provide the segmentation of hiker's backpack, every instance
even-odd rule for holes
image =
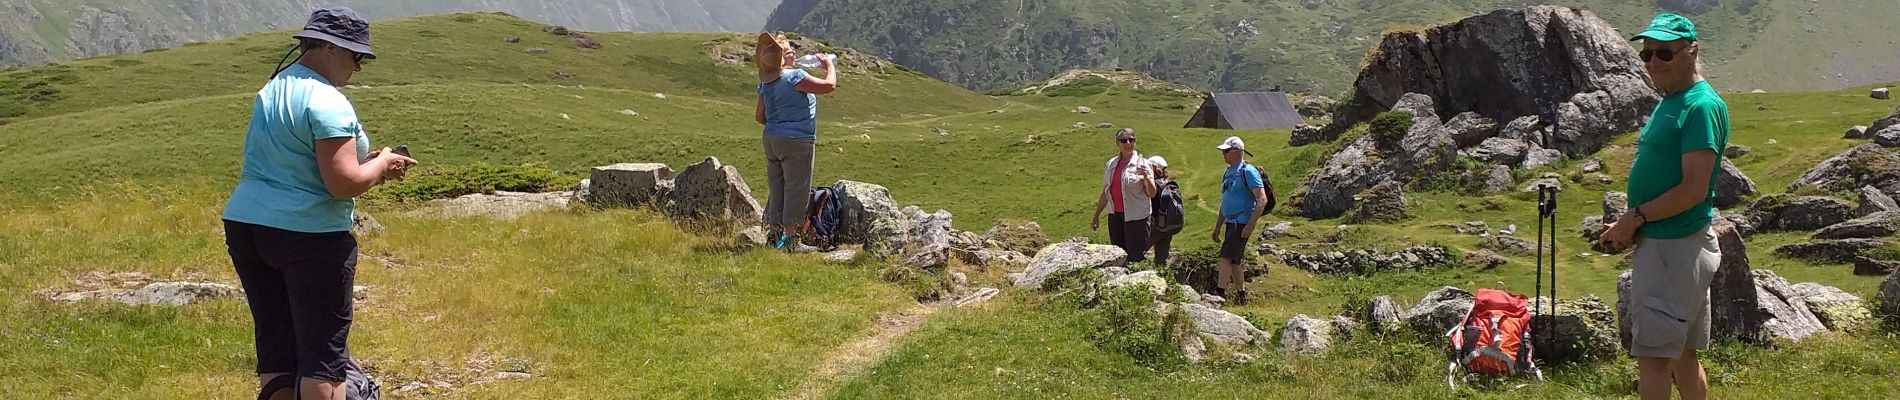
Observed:
[[[1269,214],[1277,204],[1276,195],[1272,183],[1270,179],[1263,170],[1242,160],[1242,173],[1249,168],[1253,169],[1260,178],[1263,185],[1263,190],[1267,198],[1266,205],[1262,210],[1258,217],[1263,217]],[[1230,183],[1223,181],[1223,192]],[[1244,180],[1244,177],[1239,179]]]
[[[355,359],[349,359],[344,366],[345,378],[343,388],[346,400],[380,400],[381,389],[374,379],[367,375]],[[279,376],[264,384],[260,389],[257,400],[272,400],[278,393],[287,391],[291,399],[296,399],[300,397],[299,388],[300,377],[293,373]]]
[[[803,235],[812,245],[817,247],[821,250],[828,251],[837,247],[838,241],[836,236],[841,220],[841,212],[842,208],[836,198],[836,190],[830,187],[814,187],[811,192],[806,212],[806,225]]]
[[[1177,183],[1172,180],[1167,180],[1152,200],[1152,216],[1154,223],[1153,227],[1156,232],[1171,235],[1179,233],[1184,228],[1184,219],[1182,203]]]
[[[1452,348],[1451,370],[1455,371],[1460,367],[1468,372],[1497,376],[1507,376],[1536,371],[1530,340],[1531,318],[1527,298],[1523,295],[1495,289],[1478,289],[1472,309],[1465,318],[1448,332]]]

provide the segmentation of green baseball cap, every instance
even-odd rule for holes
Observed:
[[[1686,39],[1692,42],[1698,41],[1698,34],[1694,24],[1684,16],[1673,13],[1664,13],[1656,16],[1644,31],[1629,40],[1635,41],[1647,38],[1662,41],[1673,41],[1681,39]]]

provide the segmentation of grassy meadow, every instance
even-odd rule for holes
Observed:
[[[1324,357],[1299,357],[1259,348],[1253,363],[1145,364],[1087,339],[1107,322],[1098,313],[1038,292],[1013,289],[984,304],[934,312],[862,368],[837,372],[824,361],[879,329],[880,317],[923,307],[902,286],[881,280],[879,262],[827,263],[811,256],[734,249],[725,237],[694,234],[649,211],[575,209],[508,220],[411,216],[422,204],[384,187],[358,203],[388,227],[388,234],[363,238],[358,283],[369,287],[358,305],[352,347],[389,391],[410,382],[445,383],[391,398],[796,398],[815,392],[821,398],[1633,398],[1635,365],[1621,358],[1554,368],[1543,386],[1505,380],[1454,391],[1443,386],[1442,341],[1371,337],[1340,344]],[[0,312],[0,394],[33,398],[249,398],[255,386],[247,309],[240,298],[180,307],[51,302],[43,293],[76,288],[88,274],[134,272],[164,279],[235,283],[217,218],[237,174],[250,97],[287,44],[287,32],[271,32],[159,51],[0,71],[0,98],[32,98],[0,120]],[[749,68],[721,61],[711,49],[731,34],[592,34],[602,49],[578,49],[532,22],[497,14],[460,14],[378,22],[376,59],[346,89],[377,146],[408,144],[426,169],[486,165],[538,167],[571,183],[593,166],[622,162],[665,162],[677,169],[711,155],[739,168],[760,196],[765,190]],[[1080,83],[1037,94],[984,96],[898,68],[846,76],[837,95],[822,97],[817,183],[849,178],[889,186],[899,203],[955,212],[957,229],[981,231],[1003,218],[1036,219],[1057,239],[1083,235],[1105,243],[1107,234],[1087,229],[1103,162],[1115,152],[1109,125],[1137,128],[1143,153],[1167,156],[1182,185],[1191,215],[1177,250],[1207,246],[1222,164],[1213,146],[1229,134],[1245,137],[1285,199],[1333,144],[1287,148],[1285,130],[1239,132],[1180,128],[1200,99],[1125,83]],[[1717,398],[1892,398],[1900,394],[1891,365],[1900,364],[1900,339],[1885,331],[1813,339],[1769,350],[1724,343],[1707,356]],[[1839,138],[1843,130],[1887,114],[1895,103],[1868,99],[1865,90],[1745,94],[1718,81],[1734,116],[1731,141],[1754,149],[1735,161],[1766,194],[1778,193],[1814,163],[1861,142]],[[1251,284],[1256,303],[1230,308],[1273,332],[1291,315],[1332,316],[1355,294],[1390,294],[1404,306],[1437,286],[1531,288],[1533,259],[1512,254],[1510,264],[1493,270],[1453,269],[1356,277],[1318,276],[1278,265]],[[1273,216],[1296,225],[1286,247],[1336,234],[1336,246],[1390,248],[1424,243],[1475,251],[1482,240],[1442,226],[1474,220],[1534,232],[1533,195],[1442,190],[1408,193],[1415,218],[1398,224],[1356,225],[1334,234],[1343,221]],[[1606,191],[1621,190],[1635,138],[1624,134],[1599,155],[1615,183],[1595,183],[1578,160],[1518,175],[1564,174],[1558,240],[1562,297],[1595,294],[1613,303],[1615,278],[1628,261],[1592,254],[1574,230]],[[1871,298],[1881,278],[1852,276],[1848,265],[1818,265],[1771,255],[1774,246],[1804,240],[1803,233],[1765,233],[1748,240],[1753,264],[1798,282],[1817,281]],[[981,284],[994,284],[1005,271],[957,265]],[[531,378],[494,380],[497,372],[530,372]]]

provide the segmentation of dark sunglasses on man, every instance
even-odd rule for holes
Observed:
[[[1642,61],[1647,62],[1651,61],[1652,57],[1663,62],[1672,62],[1675,56],[1688,48],[1688,45],[1681,48],[1673,50],[1664,48],[1651,50],[1650,49],[1640,50],[1639,55]]]
[[[1132,143],[1136,142],[1136,138],[1131,137],[1128,137],[1124,138],[1119,138],[1118,141],[1120,143]]]

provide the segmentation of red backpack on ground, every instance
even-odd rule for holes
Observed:
[[[1526,296],[1495,289],[1478,289],[1472,309],[1462,321],[1448,332],[1453,352],[1449,370],[1454,375],[1461,366],[1466,372],[1498,376],[1508,376],[1523,373],[1534,373],[1541,381],[1541,374],[1531,360],[1533,355],[1530,340],[1531,316]]]

